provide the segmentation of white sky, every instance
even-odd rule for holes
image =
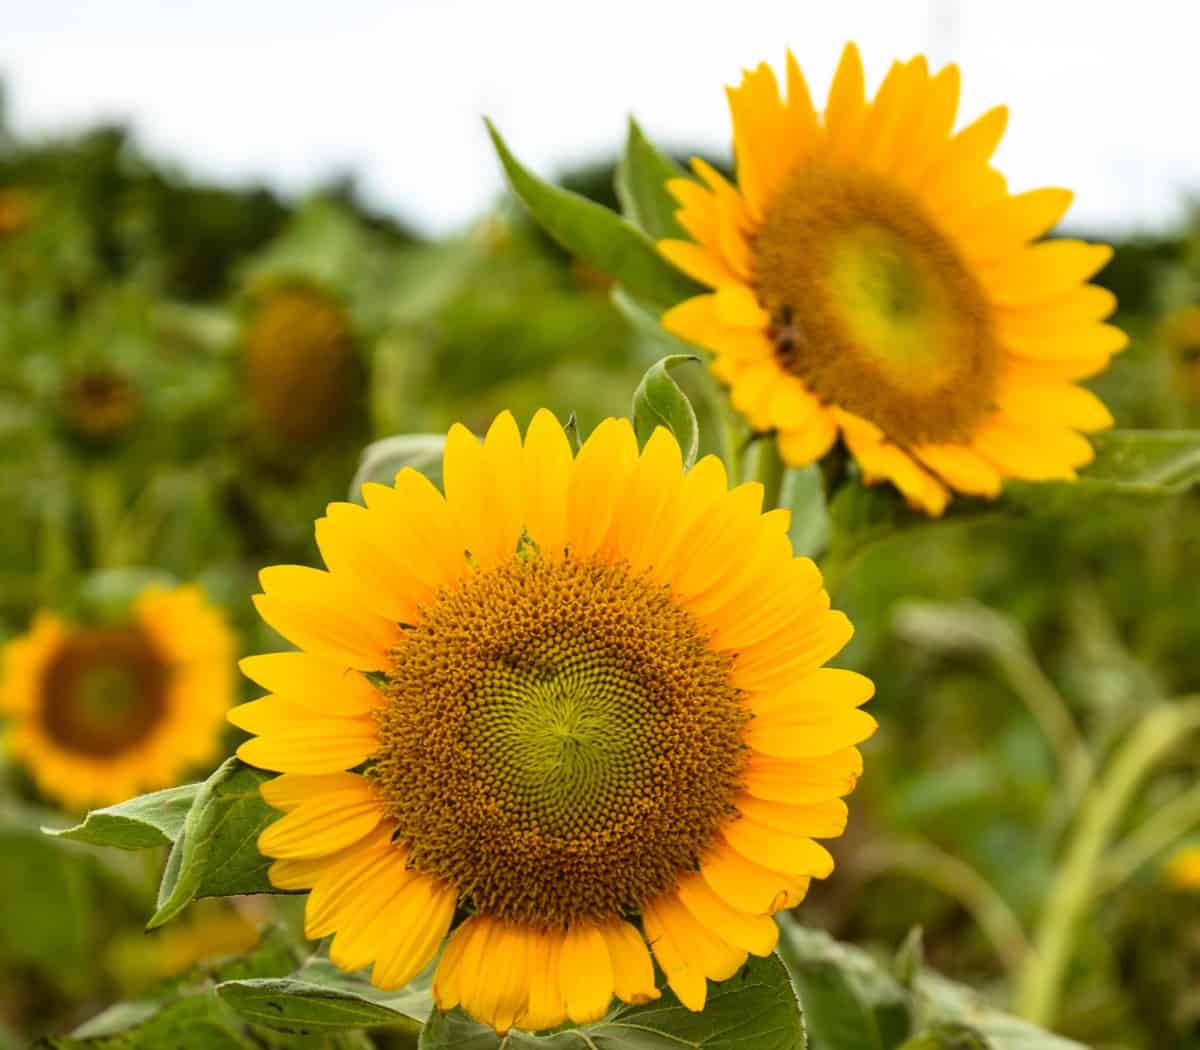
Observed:
[[[790,0],[596,0],[218,0],[1,0],[0,71],[8,85],[11,118],[20,132],[69,130],[102,118],[127,120],[149,152],[204,175],[240,180],[257,178],[296,193],[335,172],[356,172],[368,200],[432,232],[455,229],[484,209],[502,185],[479,116],[492,115],[518,156],[544,173],[609,154],[622,140],[627,112],[663,145],[725,151],[730,137],[722,87],[761,59],[778,64],[790,44],[821,98],[844,40],[858,41],[874,86],[892,59],[925,51],[936,64],[955,59],[963,66],[965,116],[1007,101],[1013,113],[997,160],[1015,188],[1066,184],[1078,194],[1068,225],[1106,231],[1159,228],[1179,217],[1187,192],[1200,190],[1200,122],[1196,114],[1200,4],[1193,0]]]

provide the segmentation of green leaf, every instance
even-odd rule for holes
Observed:
[[[131,850],[147,849],[172,843],[180,836],[188,812],[200,788],[201,784],[188,784],[136,797],[116,805],[89,812],[82,823],[65,829],[43,829],[50,835],[92,845]]]
[[[957,1023],[968,1026],[985,1040],[988,1050],[1086,1050],[1081,1044],[1047,1032],[1029,1023],[990,1007],[972,990],[933,973],[927,972],[917,980],[917,996],[922,1014],[941,1024]]]
[[[225,982],[217,987],[218,994],[243,1020],[288,1032],[308,1032],[324,1029],[338,1030],[379,1027],[401,1027],[416,1032],[424,1021],[366,997],[291,978]]]
[[[979,1031],[969,1026],[957,1023],[935,1025],[906,1042],[898,1050],[993,1050],[992,1046]]]
[[[263,801],[258,787],[273,774],[254,769],[232,758],[221,765],[199,789],[184,824],[183,832],[172,850],[159,894],[159,906],[147,928],[158,928],[178,915],[191,901],[199,897],[275,892],[266,875],[270,861],[259,854],[256,843],[260,832],[281,815]]]
[[[634,119],[630,118],[625,148],[616,168],[615,187],[625,217],[654,239],[683,238],[686,234],[675,218],[675,212],[680,206],[666,189],[666,182],[671,179],[686,177],[686,173],[670,158],[661,152],[645,135]]]
[[[219,995],[244,1020],[282,1031],[342,1030],[352,1028],[388,1027],[417,1033],[433,1010],[432,967],[398,992],[382,992],[360,978],[339,970],[328,959],[314,958],[293,975],[279,980],[244,980],[226,981],[218,986]]]
[[[822,931],[805,929],[789,921],[782,921],[780,952],[796,984],[814,1050],[890,1050],[910,1034],[911,1020],[907,997],[902,986],[883,970],[864,952],[836,942]]]
[[[685,467],[690,468],[695,461],[699,447],[699,427],[696,415],[689,399],[668,373],[669,368],[701,360],[694,355],[676,354],[662,358],[646,371],[633,396],[633,416],[634,428],[640,444],[644,444],[658,426],[663,426],[675,436],[683,453]]]
[[[1089,492],[1138,496],[1178,494],[1200,484],[1200,431],[1176,430],[1113,430],[1092,436],[1097,458],[1081,474],[1074,486]]]
[[[823,477],[819,466],[815,464],[801,469],[789,469],[784,472],[780,495],[780,505],[790,510],[792,515],[789,533],[794,552],[798,555],[815,557],[824,551],[829,543],[831,530],[830,517],[825,498]]]
[[[391,486],[399,470],[410,467],[422,473],[436,485],[441,485],[442,456],[445,440],[444,434],[404,434],[381,439],[366,446],[361,454],[359,464],[350,486],[350,500],[362,503],[361,490],[363,485],[372,482]]]
[[[776,955],[765,959],[752,958],[740,972],[725,982],[709,985],[708,1003],[702,1013],[694,1013],[684,1008],[667,988],[659,1001],[639,1006],[618,1005],[599,1023],[538,1036],[516,1031],[501,1039],[485,1026],[477,1025],[457,1010],[445,1015],[435,1012],[422,1032],[420,1050],[663,1050],[702,1048],[710,1050],[805,1050],[804,1023],[785,968]]]
[[[659,255],[653,241],[634,225],[608,209],[580,195],[553,185],[536,176],[517,161],[493,125],[488,120],[487,127],[511,188],[537,222],[568,251],[616,280],[636,295],[661,308],[670,306],[699,292],[699,288]]]
[[[211,989],[165,1002],[150,1000],[118,1004],[77,1028],[70,1036],[46,1038],[35,1045],[35,1050],[165,1050],[255,1050],[260,1045],[241,1030],[236,1018],[217,998]]]

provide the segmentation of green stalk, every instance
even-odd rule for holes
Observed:
[[[1107,891],[1114,889],[1134,875],[1145,865],[1164,852],[1194,829],[1200,826],[1200,785],[1184,792],[1173,799],[1126,837],[1112,852],[1105,871],[1103,889]]]
[[[1076,931],[1096,895],[1106,856],[1131,799],[1154,766],[1187,734],[1200,727],[1200,698],[1159,705],[1142,717],[1103,775],[1095,780],[1081,802],[1078,821],[1068,843],[1066,855],[1047,895],[1033,940],[1033,949],[1017,981],[1016,1010],[1023,1018],[1045,1027],[1052,1027],[1059,1008],[1066,970],[1071,960]]]

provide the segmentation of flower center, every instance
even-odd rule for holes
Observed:
[[[40,715],[44,732],[64,749],[91,757],[109,757],[127,751],[142,742],[160,722],[165,712],[168,669],[148,637],[135,627],[105,627],[82,629],[69,636],[49,662],[43,678],[43,702]]]
[[[748,716],[728,678],[732,660],[711,651],[692,616],[673,603],[665,589],[614,564],[565,562],[552,565],[534,556],[476,576],[457,592],[442,595],[394,652],[386,690],[389,701],[379,715],[381,747],[371,770],[417,866],[454,882],[478,911],[539,926],[630,910],[674,884],[730,816],[743,762],[741,728]]]
[[[993,409],[1000,353],[991,327],[990,308],[984,292],[950,241],[925,217],[919,204],[907,193],[876,176],[812,164],[797,168],[769,209],[754,242],[753,255],[756,291],[772,318],[771,336],[780,365],[803,380],[821,400],[848,410],[878,425],[892,440],[904,446],[969,439],[979,421]]]

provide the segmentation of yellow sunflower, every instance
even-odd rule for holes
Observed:
[[[788,464],[803,466],[823,456],[840,436],[868,482],[891,481],[913,506],[937,516],[953,491],[992,498],[1006,479],[1070,479],[1094,454],[1081,434],[1112,425],[1106,406],[1074,381],[1098,372],[1128,340],[1119,329],[1101,322],[1116,308],[1112,293],[1085,282],[1109,260],[1111,248],[1075,240],[1038,241],[1066,212],[1073,195],[1062,188],[1012,194],[989,160],[1005,129],[1007,109],[999,106],[955,133],[960,73],[952,64],[933,75],[923,57],[893,64],[874,99],[868,101],[858,50],[850,44],[842,56],[823,114],[817,114],[797,62],[788,54],[785,99],[770,68],[763,63],[729,91],[737,169],[736,188],[701,160],[692,162],[700,181],[672,180],[667,187],[682,206],[677,218],[694,241],[663,240],[662,255],[714,291],[685,301],[663,315],[665,328],[714,352],[713,371],[729,388],[733,404],[758,431],[776,431],[781,455]]]
[[[285,812],[258,840],[276,887],[311,890],[305,917],[308,937],[334,935],[329,957],[348,971],[373,964],[372,981],[384,989],[402,986],[429,964],[449,934],[432,986],[441,1010],[457,1005],[498,1031],[597,1021],[615,996],[633,1004],[658,997],[648,943],[673,990],[692,1011],[704,1007],[707,979],[727,979],[753,954],[767,955],[777,941],[773,912],[800,902],[811,878],[829,875],[833,858],[814,839],[840,835],[862,760],[856,747],[876,725],[859,707],[874,691],[860,674],[822,667],[851,637],[850,621],[831,608],[817,567],[791,553],[786,510],[762,513],[758,483],[729,488],[721,461],[707,457],[685,474],[675,438],[660,428],[640,453],[629,421],[606,419],[575,456],[555,416],[542,410],[523,439],[510,413],[497,418],[482,444],[461,425],[449,431],[443,462],[446,496],[409,468],[391,486],[364,485],[365,507],[333,503],[315,531],[328,571],[285,565],[263,571],[259,613],[302,651],[250,657],[242,670],[272,694],[231,711],[232,722],[257,735],[238,750],[244,761],[284,774],[262,786],[266,801]]]
[[[41,791],[74,809],[109,804],[148,790],[171,786],[189,768],[214,757],[233,695],[234,639],[218,610],[207,603],[198,587],[188,586],[171,589],[148,588],[134,601],[127,623],[99,626],[72,625],[50,612],[39,613],[28,633],[9,642],[4,649],[5,679],[0,694],[0,713],[9,719],[6,741],[10,752],[26,765]]]
[[[1183,890],[1200,890],[1200,845],[1192,845],[1179,849],[1170,859],[1164,867],[1164,879],[1171,888]]]

